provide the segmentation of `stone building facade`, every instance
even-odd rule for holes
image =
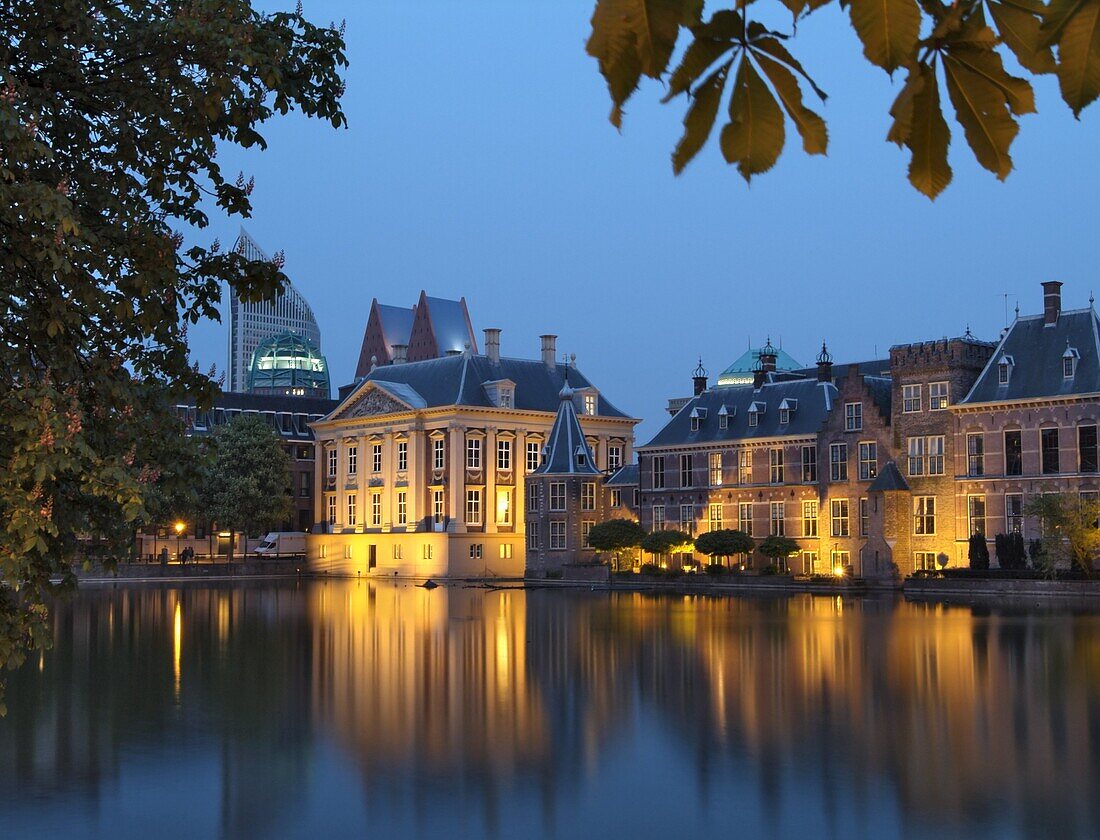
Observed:
[[[613,472],[632,460],[634,419],[620,411],[572,364],[555,360],[555,336],[542,336],[542,359],[505,358],[500,355],[500,330],[485,330],[485,355],[466,350],[439,358],[379,365],[345,392],[339,407],[312,426],[317,439],[316,502],[320,514],[308,547],[311,569],[341,573],[448,577],[521,576],[525,568],[528,477],[539,466],[560,405],[559,395],[568,377],[586,442],[597,471]]]

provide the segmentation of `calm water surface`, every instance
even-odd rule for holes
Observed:
[[[86,588],[56,608],[55,647],[11,678],[8,718],[0,720],[0,836],[81,838],[318,837],[682,838],[699,836],[1068,838],[1100,836],[1100,616],[1056,610],[1002,611],[822,597],[722,598],[406,586],[336,582]]]

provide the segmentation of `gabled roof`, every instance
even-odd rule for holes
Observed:
[[[376,303],[375,306],[384,340],[392,352],[392,347],[396,344],[408,344],[415,315],[415,307],[402,307]]]
[[[566,381],[561,390],[559,396],[559,405],[554,424],[549,434],[543,459],[538,468],[533,471],[532,475],[599,475],[600,471],[595,466],[593,456],[580,425],[573,399],[574,392]]]
[[[838,392],[833,384],[807,379],[784,380],[767,382],[755,390],[751,385],[735,386],[718,386],[690,399],[684,406],[644,447],[676,446],[717,441],[732,441],[743,439],[815,434],[822,426]],[[787,424],[780,424],[778,407],[784,399],[797,400],[798,410],[792,413]],[[697,408],[708,409],[708,417],[700,421],[698,430],[691,429],[691,414]],[[752,403],[762,404],[767,409],[756,414],[758,425],[749,426],[749,408]],[[722,429],[716,413],[725,405],[728,413],[727,428]]]
[[[908,491],[910,487],[894,461],[888,461],[868,487],[868,492],[881,491]]]
[[[1017,319],[1010,327],[971,390],[960,403],[967,405],[984,403],[1100,393],[1100,323],[1092,308],[1062,312],[1055,323],[1046,326],[1042,315]],[[1080,354],[1074,377],[1063,378],[1062,359],[1068,344]],[[1000,385],[997,367],[1003,356],[1011,357],[1013,367],[1007,384]]]
[[[559,394],[567,379],[579,389],[593,386],[578,369],[560,363],[548,368],[542,361],[504,358],[495,363],[486,356],[459,354],[415,362],[381,366],[349,387],[341,387],[342,405],[356,396],[367,382],[374,382],[383,387],[403,402],[410,403],[393,389],[404,386],[421,400],[421,409],[457,405],[480,407],[496,407],[486,393],[483,383],[504,380],[515,382],[514,405],[515,410],[554,412],[559,408]],[[628,416],[611,404],[602,393],[597,395],[597,416],[624,418]]]
[[[639,484],[639,465],[635,463],[623,466],[604,481],[604,487],[610,487],[633,486]]]
[[[753,348],[746,351],[724,370],[718,377],[718,385],[735,385],[751,383],[754,375],[755,367],[760,358],[761,348]],[[782,349],[776,349],[776,369],[782,371],[788,371],[795,370],[801,367],[797,361]]]

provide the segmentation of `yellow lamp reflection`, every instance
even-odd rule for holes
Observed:
[[[173,627],[173,656],[174,678],[175,693],[178,700],[180,694],[181,674],[182,621],[181,606],[177,600],[175,607]]]

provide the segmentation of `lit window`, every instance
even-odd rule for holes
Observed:
[[[397,491],[397,525],[407,525],[407,491]]]
[[[818,502],[815,500],[805,500],[802,504],[802,535],[805,537],[818,537]]]
[[[434,525],[439,526],[443,524],[445,513],[445,500],[444,491],[436,489],[433,493],[433,521]]]
[[[382,444],[374,444],[372,447],[372,472],[379,473],[382,471]]]
[[[740,449],[738,452],[738,480],[739,484],[752,484],[752,451],[748,449]]]
[[[501,543],[499,547],[499,559],[512,559],[512,543]]]
[[[399,441],[397,444],[397,467],[398,471],[403,472],[407,470],[408,460],[408,443],[405,441]]]
[[[708,507],[708,530],[711,531],[721,530],[723,527],[723,505],[720,503],[711,503]]]
[[[610,495],[610,506],[613,508],[620,508],[622,503],[621,496],[621,489],[612,489]]]
[[[947,409],[950,404],[949,391],[949,382],[932,382],[929,386],[929,409],[934,411]]]
[[[831,537],[848,537],[850,534],[849,523],[849,499],[831,499],[830,505]]]
[[[877,474],[877,446],[876,442],[859,442],[859,474],[860,480],[865,481],[873,480]]]
[[[382,500],[380,492],[376,491],[371,493],[371,527],[380,527],[382,522]]]
[[[353,526],[357,524],[357,494],[347,494],[347,524]]]
[[[812,445],[805,445],[801,447],[801,479],[803,483],[809,483],[816,482],[817,478],[817,453],[816,446]]]
[[[466,492],[466,523],[469,525],[481,525],[482,520],[481,513],[481,493],[480,489],[468,489]]]
[[[527,472],[532,472],[538,468],[540,463],[540,443],[537,441],[527,441],[526,446],[526,468]]]
[[[688,534],[693,534],[695,530],[694,506],[690,504],[680,505],[680,530]]]
[[[512,492],[510,488],[497,488],[496,495],[496,520],[497,524],[506,526],[512,524]]]
[[[357,446],[352,445],[347,448],[347,473],[350,477],[356,475],[357,471]]]
[[[597,396],[594,394],[585,394],[583,403],[584,407],[584,414],[594,416],[597,412]]]
[[[710,484],[713,487],[719,487],[722,483],[722,452],[712,452],[709,456],[709,462]]]
[[[934,535],[936,531],[936,498],[932,496],[919,496],[914,499],[914,535]]]

